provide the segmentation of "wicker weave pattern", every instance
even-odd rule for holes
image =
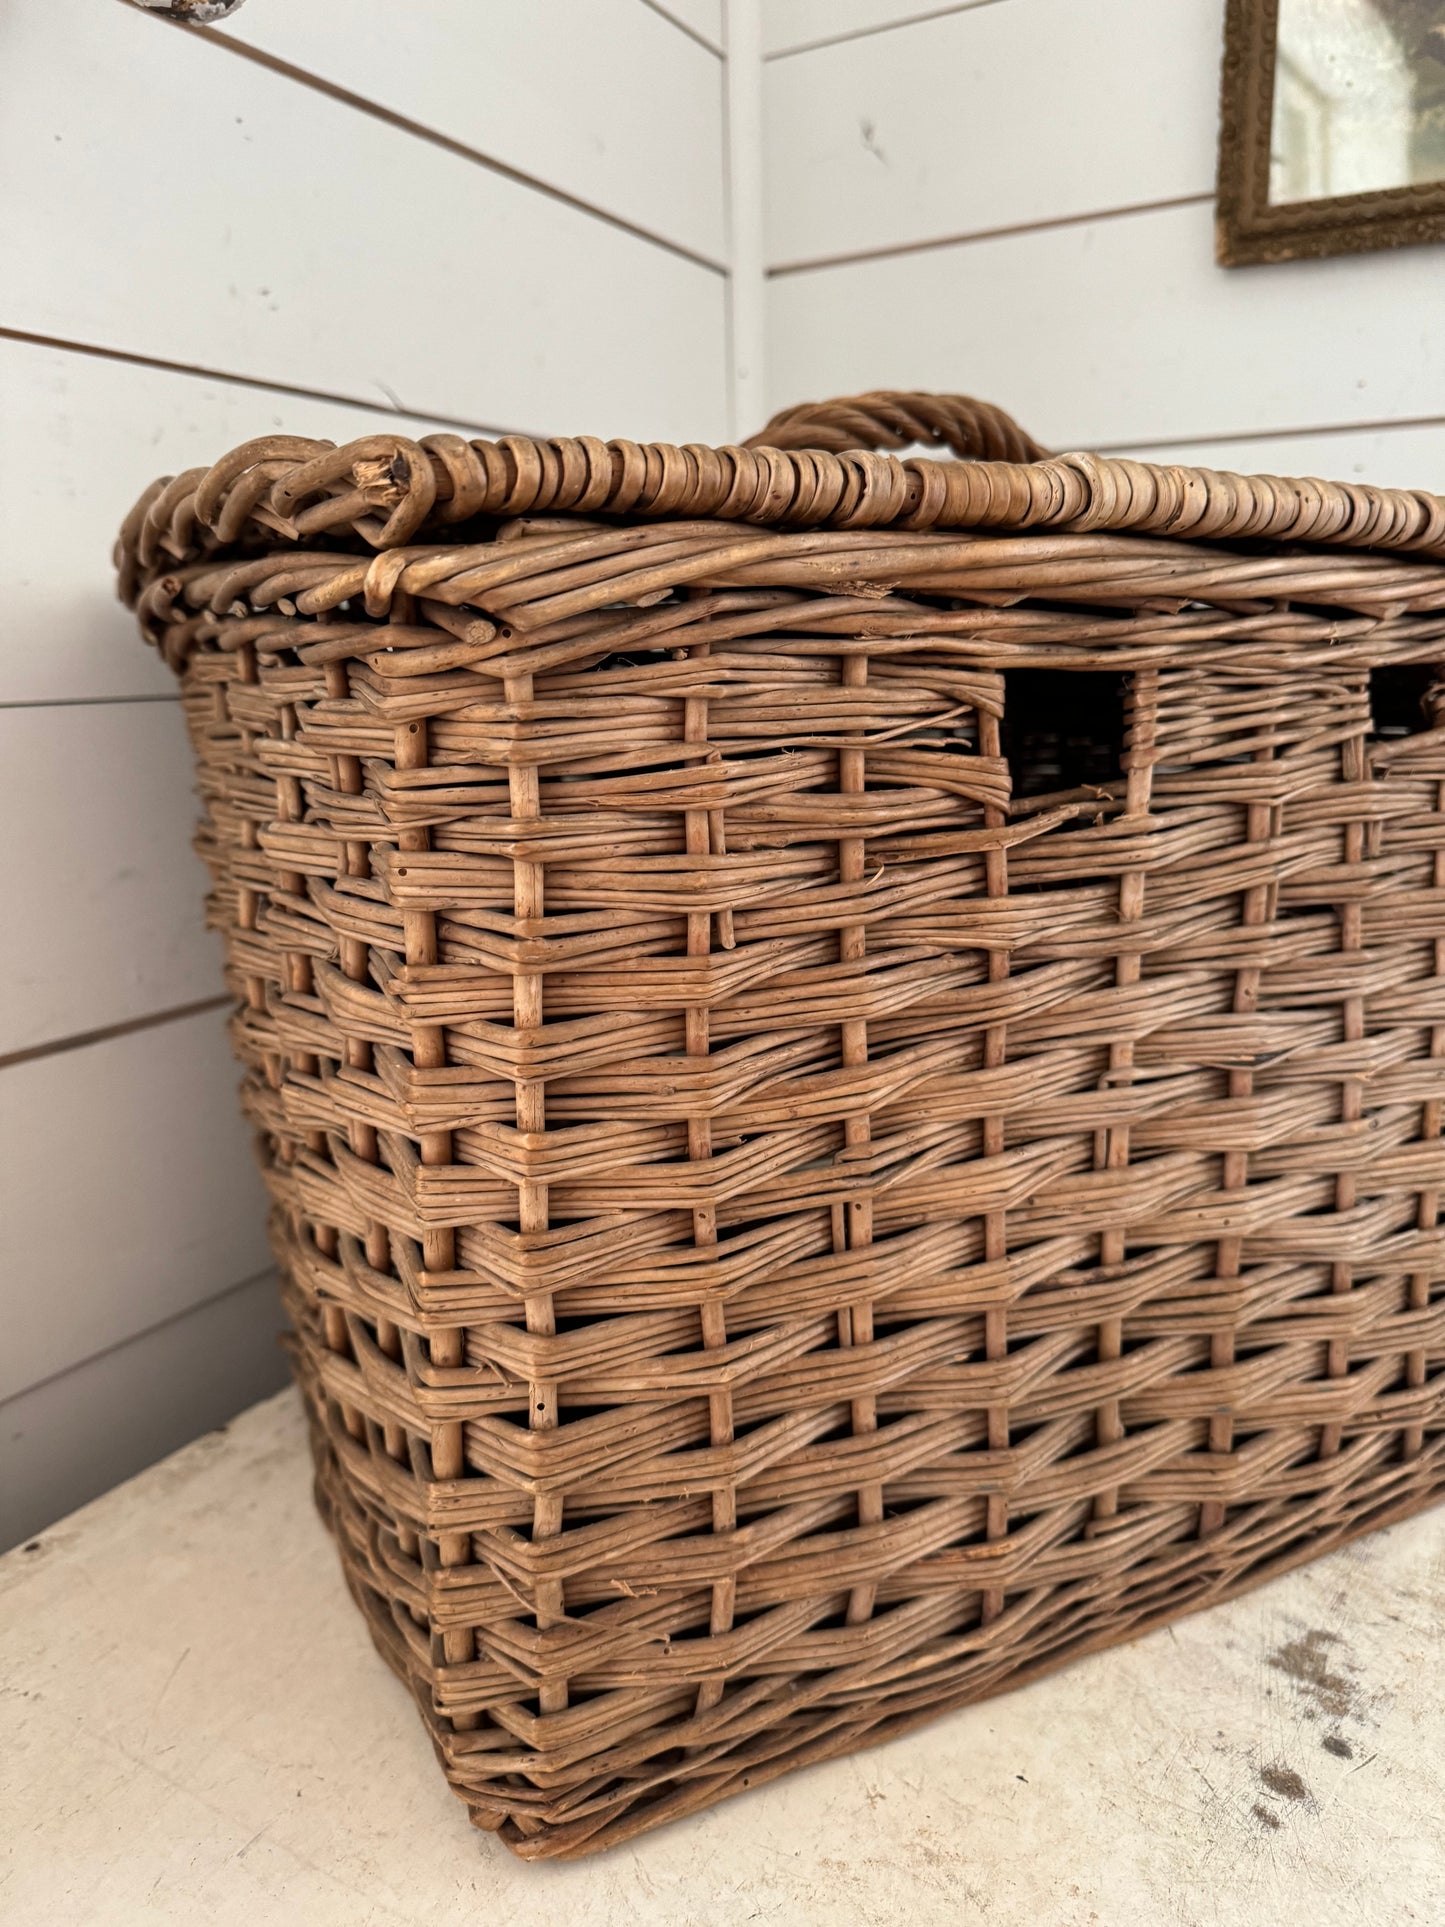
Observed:
[[[1049,459],[999,412],[953,398],[882,396],[778,418],[789,453],[583,443],[257,443],[143,497],[121,541],[123,587],[184,681],[251,1115],[261,1135],[324,1508],[379,1645],[415,1691],[451,1780],[477,1820],[527,1856],[581,1854],[1212,1600],[1433,1497],[1445,1476],[1445,1249],[1436,1220],[1445,1167],[1445,720],[1382,740],[1370,671],[1445,660],[1445,503],[1427,496]],[[1036,674],[1067,669],[1119,708],[1118,778],[1050,789]],[[1302,533],[1335,549],[1230,548],[1136,532],[1179,526],[1216,538]],[[899,461],[843,445],[933,439],[989,461]]]

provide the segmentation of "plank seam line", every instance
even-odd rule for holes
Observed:
[[[1408,416],[1404,417],[1313,424],[1291,427],[1271,427],[1230,432],[1182,433],[1151,439],[1138,439],[1112,444],[1092,444],[1092,453],[1129,456],[1136,451],[1215,445],[1240,442],[1399,430],[1413,428],[1431,428],[1445,426],[1445,416]]]
[[[401,403],[388,390],[385,402],[349,393],[316,389],[264,377],[238,373],[163,357],[0,325],[0,338],[193,377],[247,387],[281,395],[360,408],[380,414],[394,414],[495,439],[508,434],[531,434],[529,430],[468,422]]]
[[[1001,0],[957,0],[956,4],[934,8],[891,20],[884,21],[850,31],[776,49],[764,56],[765,60],[772,61],[872,37],[898,29],[924,24],[966,12],[979,10],[985,6],[999,4]]]
[[[720,59],[726,57],[724,48],[710,39],[656,0],[641,0],[641,4],[667,22],[712,55]]]
[[[63,707],[94,707],[124,704],[159,703],[179,704],[179,694],[141,692],[125,694],[66,697],[48,697],[9,699],[0,700],[0,711],[48,709]]]
[[[119,1022],[111,1025],[26,1047],[0,1056],[0,1071],[59,1054],[81,1049],[231,1005],[234,1000],[227,992]]]
[[[238,40],[214,28],[194,25],[152,12],[131,0],[124,1],[132,11],[217,47],[438,148],[483,169],[716,274],[727,275],[726,262],[667,237],[545,181],[419,121],[296,66],[278,56]]]
[[[24,1387],[0,1397],[0,1410],[85,1368],[158,1334],[164,1330],[233,1296],[275,1276],[275,1265],[268,1265],[254,1273],[164,1317],[52,1372]],[[277,1331],[281,1330],[281,1309],[277,1304]]]
[[[777,264],[767,268],[768,278],[774,279],[828,269],[965,246],[984,241],[1088,225],[1095,223],[1213,203],[1213,189],[1203,192],[1107,209],[1098,209],[881,247]]]

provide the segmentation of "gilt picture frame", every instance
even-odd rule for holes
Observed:
[[[1227,0],[1222,77],[1215,258],[1228,268],[1445,241],[1445,5],[1432,0]]]

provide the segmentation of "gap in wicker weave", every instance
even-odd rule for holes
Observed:
[[[1437,680],[1437,667],[1429,663],[1405,663],[1372,668],[1369,672],[1369,696],[1374,738],[1381,740],[1401,739],[1432,728],[1432,706],[1427,699]]]
[[[582,658],[568,666],[570,673],[596,673],[641,667],[655,663],[669,656],[674,645],[671,638],[668,644],[649,649],[644,645],[636,645],[624,651],[613,651],[596,658]],[[620,616],[633,612],[620,609],[612,612]]]
[[[1122,781],[1126,677],[1105,672],[1026,668],[1004,671],[1005,700],[1001,736],[1002,750],[1009,763],[1014,797],[1032,797],[1085,788],[1104,789]]]

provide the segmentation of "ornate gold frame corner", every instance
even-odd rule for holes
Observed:
[[[1278,0],[1228,0],[1225,23],[1216,212],[1216,258],[1221,266],[1232,267],[1445,241],[1445,181],[1276,206],[1267,200]]]

